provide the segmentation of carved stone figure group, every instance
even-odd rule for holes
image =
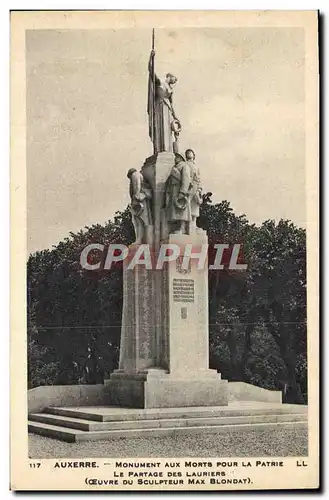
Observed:
[[[168,233],[191,234],[195,232],[196,228],[196,220],[199,215],[202,198],[202,190],[199,170],[195,162],[195,154],[192,149],[188,149],[185,153],[185,157],[178,153],[175,156],[175,163],[166,182],[164,191],[163,206],[156,209],[163,210]],[[130,180],[131,211],[136,237],[135,243],[150,243],[152,239],[153,213],[153,195],[151,187],[141,172],[139,172],[135,169],[130,169],[127,175]]]
[[[193,150],[188,149],[185,154],[185,158],[178,153],[175,156],[175,164],[166,183],[165,194],[165,201],[164,205],[165,209],[166,217],[170,233],[190,234],[196,231],[196,220],[199,215],[202,198],[202,192],[200,174],[195,162],[195,154]]]
[[[127,174],[130,182],[131,212],[136,235],[136,243],[151,243],[155,214],[157,214],[156,231],[159,231],[158,215],[161,211],[160,234],[162,240],[171,233],[190,234],[196,232],[196,220],[199,215],[200,207],[202,200],[202,191],[199,171],[195,162],[195,152],[191,149],[187,149],[184,156],[179,153],[178,139],[181,129],[181,125],[176,115],[173,104],[173,97],[174,87],[177,81],[177,77],[170,73],[166,74],[165,78],[160,79],[155,72],[155,52],[153,47],[150,56],[148,68],[149,77],[148,86],[148,100],[149,134],[153,144],[154,154],[166,152],[175,154],[175,161],[164,187],[163,199],[160,203],[157,195],[156,207],[155,205],[152,187],[141,171],[130,169]]]

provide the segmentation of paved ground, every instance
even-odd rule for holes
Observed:
[[[212,434],[172,437],[124,438],[101,441],[74,443],[68,443],[32,434],[29,435],[29,458],[54,458],[113,457],[117,458],[140,457],[223,457],[300,456],[307,456],[307,429],[278,429],[276,430],[258,430],[234,432],[229,432],[225,434]]]

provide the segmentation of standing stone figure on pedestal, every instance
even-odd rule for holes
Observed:
[[[191,188],[189,195],[190,196],[191,216],[191,220],[189,230],[189,235],[196,231],[196,220],[200,214],[200,206],[202,202],[202,191],[200,173],[199,169],[196,165],[195,160],[195,152],[191,149],[187,149],[185,153],[186,161],[190,168]]]
[[[129,189],[131,200],[131,211],[133,224],[134,226],[136,239],[135,244],[150,243],[152,238],[152,208],[151,204],[152,196],[152,191],[146,180],[144,178],[142,173],[133,168],[128,171],[127,176],[130,180],[130,189]]]
[[[169,228],[169,233],[184,234],[193,234],[196,230],[196,220],[200,212],[200,206],[202,202],[202,192],[200,176],[200,172],[195,163],[195,154],[193,150],[189,149],[185,152],[186,158],[179,154],[175,154],[175,165],[172,169],[166,184],[165,195],[165,209],[167,224]]]
[[[169,229],[169,233],[184,234],[188,234],[189,228],[189,224],[192,220],[190,199],[191,181],[191,171],[190,167],[183,156],[177,153],[175,156],[175,164],[166,183],[165,196],[165,209],[167,222]]]
[[[106,383],[110,404],[138,408],[167,408],[227,405],[227,382],[222,380],[216,370],[209,369],[208,265],[198,266],[199,258],[191,257],[186,268],[181,259],[187,246],[197,250],[209,244],[206,232],[195,227],[201,201],[200,173],[195,163],[195,153],[191,150],[186,151],[186,158],[178,152],[178,138],[181,128],[173,107],[173,87],[178,78],[168,73],[162,81],[155,75],[154,29],[152,39],[152,48],[148,69],[148,102],[149,134],[153,144],[153,154],[146,159],[139,173],[134,169],[129,170],[131,209],[136,235],[136,243],[151,243],[153,255],[159,255],[163,250],[162,244],[179,246],[180,254],[177,259],[168,260],[165,266],[150,268],[139,261],[132,267],[126,258],[123,263],[123,304],[119,369],[114,371]],[[140,249],[136,244],[131,246],[129,256],[133,258]]]
[[[148,109],[149,121],[149,134],[154,146],[154,153],[163,152],[177,152],[177,147],[176,143],[181,127],[180,123],[176,116],[173,105],[173,87],[177,81],[177,77],[168,72],[163,80],[156,75],[154,61],[155,55],[155,51],[152,49],[149,61]]]

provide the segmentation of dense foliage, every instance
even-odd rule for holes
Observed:
[[[306,271],[306,233],[289,221],[266,221],[259,227],[249,223],[245,216],[236,216],[227,201],[213,205],[209,197],[205,196],[198,225],[207,230],[210,243],[241,243],[243,247],[243,259],[248,265],[247,271],[228,270],[209,270],[209,300],[210,366],[219,370],[224,378],[249,382],[263,387],[283,390],[285,402],[307,402]],[[28,331],[29,387],[41,385],[83,383],[98,383],[118,365],[122,303],[122,272],[120,267],[100,272],[82,270],[79,262],[81,250],[90,242],[129,244],[133,239],[133,231],[128,208],[103,226],[94,225],[68,237],[51,250],[37,252],[29,257],[27,267],[28,289]]]

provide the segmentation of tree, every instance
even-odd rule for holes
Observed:
[[[306,232],[288,221],[280,220],[278,224],[273,221],[266,221],[254,234],[253,246],[252,269],[250,275],[251,292],[255,300],[259,312],[265,324],[268,331],[272,336],[280,353],[281,358],[285,366],[286,374],[284,385],[286,401],[303,402],[303,394],[306,390],[305,380],[303,381],[303,375],[297,371],[297,363],[306,366],[307,347],[306,342]]]
[[[66,384],[81,382],[91,383],[102,382],[105,373],[112,371],[116,367],[118,360],[122,303],[122,279],[120,267],[106,271],[92,272],[82,269],[79,262],[81,251],[89,244],[95,242],[105,244],[118,242],[129,244],[133,239],[133,230],[129,215],[129,210],[125,210],[104,226],[94,225],[76,233],[71,233],[66,239],[51,250],[37,252],[29,257],[27,268],[28,282],[28,331],[30,351],[29,360],[31,367],[37,363],[33,354],[36,345],[41,349],[43,362],[50,367],[56,363],[57,370],[52,370],[47,383]],[[30,386],[38,384],[30,369]]]
[[[227,269],[209,271],[209,279],[210,353],[212,366],[222,371],[224,378],[253,382],[266,387],[283,389],[286,401],[305,402],[307,397],[306,292],[306,234],[304,229],[298,228],[289,221],[266,221],[259,227],[248,223],[244,215],[236,217],[226,201],[213,206],[208,200],[202,205],[200,221],[203,227],[208,232],[210,243],[224,242],[229,244],[243,243],[243,256],[248,268],[246,272],[238,272]]]

